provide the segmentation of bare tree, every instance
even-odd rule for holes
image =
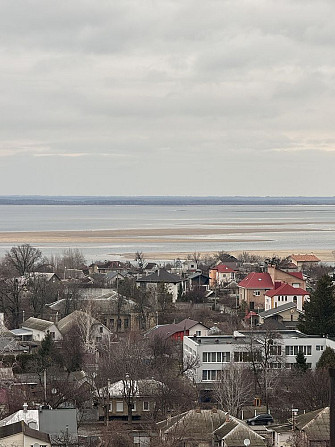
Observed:
[[[230,414],[236,417],[239,417],[242,407],[249,402],[253,391],[253,386],[252,375],[249,367],[241,365],[237,363],[231,363],[229,366],[222,369],[220,376],[220,380],[214,384],[214,396],[222,409],[226,410]]]
[[[0,286],[0,309],[4,314],[8,323],[11,328],[18,328],[20,321],[20,314],[22,311],[22,305],[24,290],[22,286],[16,278],[1,281]]]
[[[33,272],[36,265],[41,258],[42,254],[40,250],[35,248],[28,244],[24,244],[19,246],[13,247],[7,252],[5,256],[5,260],[9,265],[13,266],[19,275],[22,276],[26,273]]]
[[[145,261],[143,252],[137,251],[135,254],[135,263],[136,261],[141,272],[143,271],[143,269]]]
[[[255,331],[250,334],[250,343],[247,349],[248,353],[248,360],[250,361],[254,375],[255,383],[255,391],[259,391],[263,397],[268,409],[269,399],[269,393],[276,388],[280,377],[280,370],[285,364],[285,358],[282,354],[282,350],[283,348],[280,335],[274,331],[269,330],[267,331]]]

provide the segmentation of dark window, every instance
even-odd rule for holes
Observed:
[[[114,319],[110,319],[110,327],[113,328],[114,328]]]
[[[125,329],[129,328],[129,319],[127,318],[125,319],[124,320],[124,327]]]

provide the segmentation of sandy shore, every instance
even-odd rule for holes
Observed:
[[[143,244],[172,244],[185,243],[189,244],[190,250],[186,252],[175,251],[171,245],[172,250],[168,252],[152,252],[145,254],[146,259],[157,260],[172,260],[177,258],[186,259],[189,254],[195,251],[194,246],[198,243],[206,242],[217,243],[251,242],[255,243],[272,242],[270,233],[268,238],[263,238],[268,233],[299,232],[314,231],[330,231],[332,230],[309,229],[297,227],[293,228],[286,224],[271,224],[271,227],[257,226],[251,223],[247,224],[238,223],[239,227],[235,227],[233,222],[220,228],[214,223],[211,228],[198,228],[190,227],[134,229],[74,231],[0,232],[0,243],[14,245],[25,243],[36,244],[87,244],[94,243],[110,245],[125,244],[136,244],[139,248]],[[274,255],[284,257],[294,253],[300,253],[301,249],[293,247],[289,250],[246,250],[250,253],[254,253],[261,256],[270,257]],[[332,252],[333,248],[320,250],[316,247],[311,247],[306,252],[313,253],[325,262],[335,262],[335,258]],[[134,259],[134,253],[125,253],[120,256],[126,259]],[[218,252],[204,252],[200,252],[204,256],[213,255]],[[251,234],[259,235],[260,239],[248,238]],[[230,251],[237,256],[242,251]],[[306,224],[306,222],[295,223],[294,225]],[[109,253],[115,256],[116,253]]]
[[[26,232],[0,232],[0,243],[18,244],[19,243],[77,243],[103,242],[120,243],[132,243],[135,241],[139,243],[176,242],[198,242],[205,239],[195,237],[219,235],[242,235],[263,233],[302,232],[306,232],[306,228],[263,228],[250,225],[248,228],[182,228],[136,229],[114,230],[66,231]],[[244,242],[250,240],[245,238],[233,238],[235,239],[221,237],[213,238],[208,239],[213,242]],[[310,229],[307,231],[317,232],[329,230]],[[272,239],[258,239],[259,242],[270,241]]]

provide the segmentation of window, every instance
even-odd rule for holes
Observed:
[[[250,310],[254,310],[255,306],[255,304],[252,300],[250,303]]]
[[[324,348],[323,345],[316,345],[316,351],[323,351]]]
[[[276,355],[280,356],[282,353],[282,347],[279,345],[274,345],[270,346],[270,355]]]
[[[203,363],[217,363],[230,362],[230,352],[207,352],[209,353],[204,352],[203,355]]]
[[[220,376],[221,370],[203,370],[202,373],[202,380],[205,381],[216,381]]]
[[[113,328],[114,328],[114,319],[110,319],[110,327]]]
[[[149,401],[143,401],[143,411],[149,411]]]
[[[116,404],[116,412],[122,412],[124,411],[123,406],[123,401],[117,401]]]
[[[254,293],[255,296],[260,296],[261,292],[260,294],[260,290],[255,290]]]
[[[129,320],[130,319],[126,318],[124,320],[124,327],[125,329],[129,328]]]
[[[54,339],[55,339],[55,332],[50,332],[51,338]]]
[[[301,352],[305,355],[309,355],[308,356],[312,354],[312,349],[311,345],[304,346],[300,345],[301,346],[286,346],[285,349],[285,355],[293,355],[295,356],[299,353],[297,352]]]
[[[103,326],[100,326],[99,330],[102,335],[103,332]]]
[[[293,302],[296,303],[297,303],[297,296],[293,296]]]
[[[201,331],[196,331],[196,336],[201,336]]]
[[[122,321],[123,320],[119,319],[117,321],[117,327],[120,329],[122,326]]]
[[[135,413],[136,409],[136,402],[133,402],[132,407],[132,411],[134,411]]]

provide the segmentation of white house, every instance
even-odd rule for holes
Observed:
[[[22,325],[22,329],[31,332],[31,336],[32,340],[37,341],[42,341],[48,333],[50,334],[53,340],[58,341],[62,339],[62,336],[56,324],[51,321],[46,320],[32,317],[29,317]]]
[[[309,300],[309,293],[305,290],[301,288],[294,287],[286,283],[275,283],[276,288],[269,290],[265,293],[265,311],[276,308],[286,303],[294,303],[298,311],[302,311],[303,309],[304,302]]]
[[[183,350],[184,356],[198,357],[199,362],[193,374],[193,377],[196,383],[204,383],[216,381],[223,370],[233,362],[243,364],[249,363],[251,340],[255,349],[261,349],[268,332],[260,330],[261,331],[235,331],[233,335],[222,335],[195,337],[187,336],[183,338]],[[317,363],[325,348],[329,346],[335,350],[335,341],[330,339],[317,336],[309,336],[304,334],[297,330],[277,330],[276,333],[277,338],[272,340],[273,361],[270,360],[269,366],[273,368],[291,368],[296,362],[296,356],[300,350],[303,352],[307,360],[307,365],[311,368],[315,368]]]

